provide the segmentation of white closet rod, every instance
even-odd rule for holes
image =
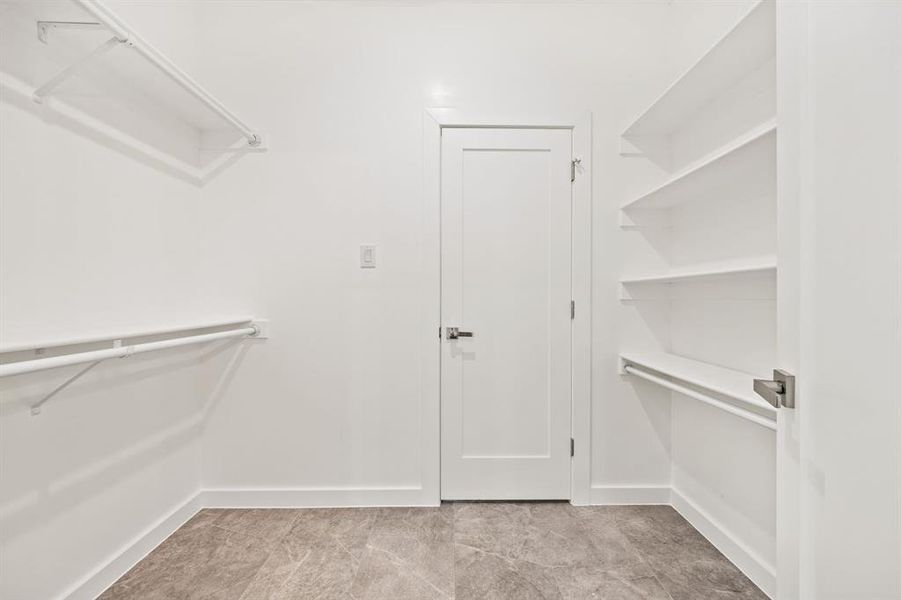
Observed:
[[[153,46],[131,31],[122,21],[96,0],[72,0],[89,13],[112,32],[119,41],[132,47],[158,68],[186,91],[219,115],[242,133],[247,140],[249,145],[255,147],[261,145],[262,139],[250,127],[243,122],[196,82],[176,66],[163,54]]]
[[[690,397],[704,403],[772,430],[776,430],[776,421],[706,395],[658,376],[649,373],[632,365],[626,365],[623,370],[627,373],[649,381],[676,392]]]
[[[85,363],[97,362],[114,358],[124,358],[134,355],[159,350],[226,339],[244,337],[257,337],[260,333],[260,327],[254,324],[247,327],[221,332],[176,338],[166,340],[65,355],[53,357],[10,363],[0,365],[0,377],[3,377]]]

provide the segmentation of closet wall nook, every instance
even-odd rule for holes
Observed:
[[[626,253],[620,285],[621,303],[636,312],[648,331],[638,339],[622,339],[619,372],[633,381],[639,395],[649,396],[658,385],[671,393],[671,447],[673,502],[688,514],[704,515],[695,523],[716,522],[735,537],[725,546],[731,559],[755,576],[756,583],[771,593],[775,588],[776,409],[754,392],[754,378],[768,378],[776,362],[776,2],[761,2],[754,5],[725,36],[662,93],[622,134],[623,160],[647,160],[659,167],[659,181],[648,181],[644,191],[623,200],[620,213]]]

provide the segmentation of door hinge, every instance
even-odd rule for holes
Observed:
[[[581,165],[581,158],[575,158],[571,160],[571,182],[575,182],[576,174],[577,165]]]
[[[574,453],[575,447],[574,438],[571,438],[570,441],[570,456],[573,457],[574,457]]]
[[[571,320],[574,320],[575,316],[576,305],[574,300],[571,300],[570,307],[570,312]]]

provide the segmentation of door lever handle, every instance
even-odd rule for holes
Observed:
[[[776,369],[773,373],[773,380],[753,379],[753,390],[775,408],[785,407],[786,408],[795,408],[794,387],[794,376],[782,370]]]
[[[780,382],[768,380],[754,379],[753,386],[754,391],[763,398],[775,408],[781,407],[782,396],[784,393],[784,385]]]
[[[451,340],[457,339],[462,337],[466,337],[470,338],[473,337],[473,333],[468,331],[462,331],[457,327],[446,327],[446,339]]]

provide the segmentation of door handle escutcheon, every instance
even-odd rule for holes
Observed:
[[[451,340],[457,339],[463,337],[473,337],[473,333],[468,331],[462,331],[457,327],[446,327],[446,339]]]

